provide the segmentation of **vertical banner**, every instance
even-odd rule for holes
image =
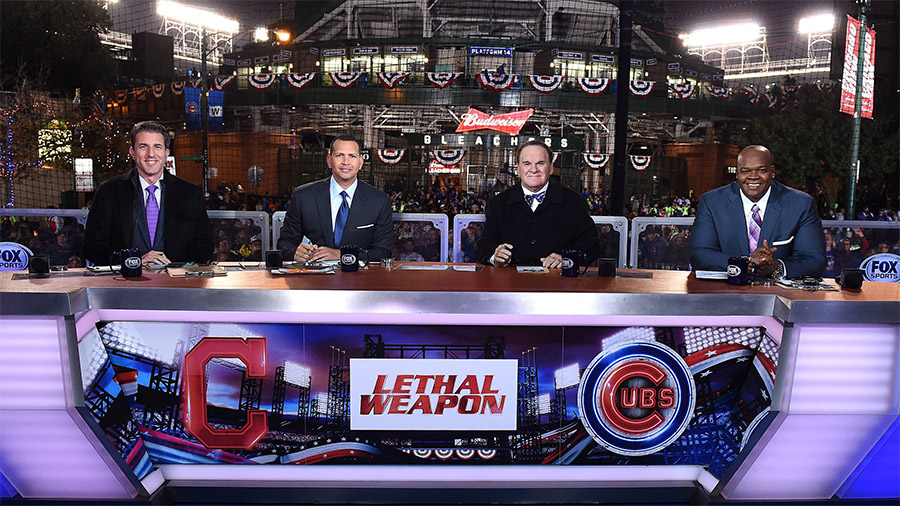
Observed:
[[[223,132],[224,91],[209,90],[209,132]]]
[[[185,114],[186,130],[190,131],[201,130],[200,97],[200,88],[184,87],[185,105]]]
[[[855,98],[857,79],[859,40],[861,25],[855,18],[848,16],[844,65],[842,80],[840,111],[852,115],[855,111]],[[874,66],[875,44],[875,31],[866,27],[866,34],[864,46],[864,56],[861,116],[872,119],[874,92]]]

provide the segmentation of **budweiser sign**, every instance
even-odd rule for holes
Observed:
[[[462,121],[455,132],[464,132],[476,130],[488,129],[511,134],[517,134],[535,110],[530,109],[499,115],[490,115],[471,107],[468,112],[462,116]]]

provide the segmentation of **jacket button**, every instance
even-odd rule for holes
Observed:
[[[535,245],[536,244],[536,240],[532,239],[530,243],[531,245]]]

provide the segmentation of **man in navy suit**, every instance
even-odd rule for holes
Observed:
[[[339,260],[341,245],[355,245],[367,250],[370,261],[378,261],[391,255],[393,226],[389,196],[383,192],[359,180],[357,176],[363,164],[360,144],[353,136],[342,135],[332,141],[326,160],[332,172],[331,177],[303,185],[294,191],[277,246],[286,260],[307,261]],[[309,242],[303,242],[305,236]]]
[[[779,277],[821,277],[826,265],[824,235],[821,221],[816,211],[815,201],[808,195],[773,181],[775,169],[771,153],[763,146],[755,145],[744,148],[738,155],[736,182],[709,192],[701,197],[691,235],[692,252],[691,263],[695,270],[726,271],[730,256],[748,256],[757,265],[757,275]]]
[[[169,153],[170,137],[167,129],[155,121],[146,121],[135,124],[130,134],[131,146],[129,153],[134,162],[134,168],[127,173],[113,178],[101,184],[95,192],[86,225],[83,249],[86,258],[97,265],[107,265],[113,252],[125,248],[135,248],[140,251],[144,265],[164,265],[173,262],[189,262],[204,263],[209,261],[214,248],[212,227],[208,219],[201,187],[166,172],[164,167]]]

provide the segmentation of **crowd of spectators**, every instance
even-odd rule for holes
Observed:
[[[82,253],[82,247],[84,235],[84,226],[78,223],[74,217],[30,217],[4,216],[0,219],[0,242],[14,242],[25,246],[34,254],[48,254],[50,258],[50,264],[56,266],[62,265],[72,268],[84,267],[85,263]]]

